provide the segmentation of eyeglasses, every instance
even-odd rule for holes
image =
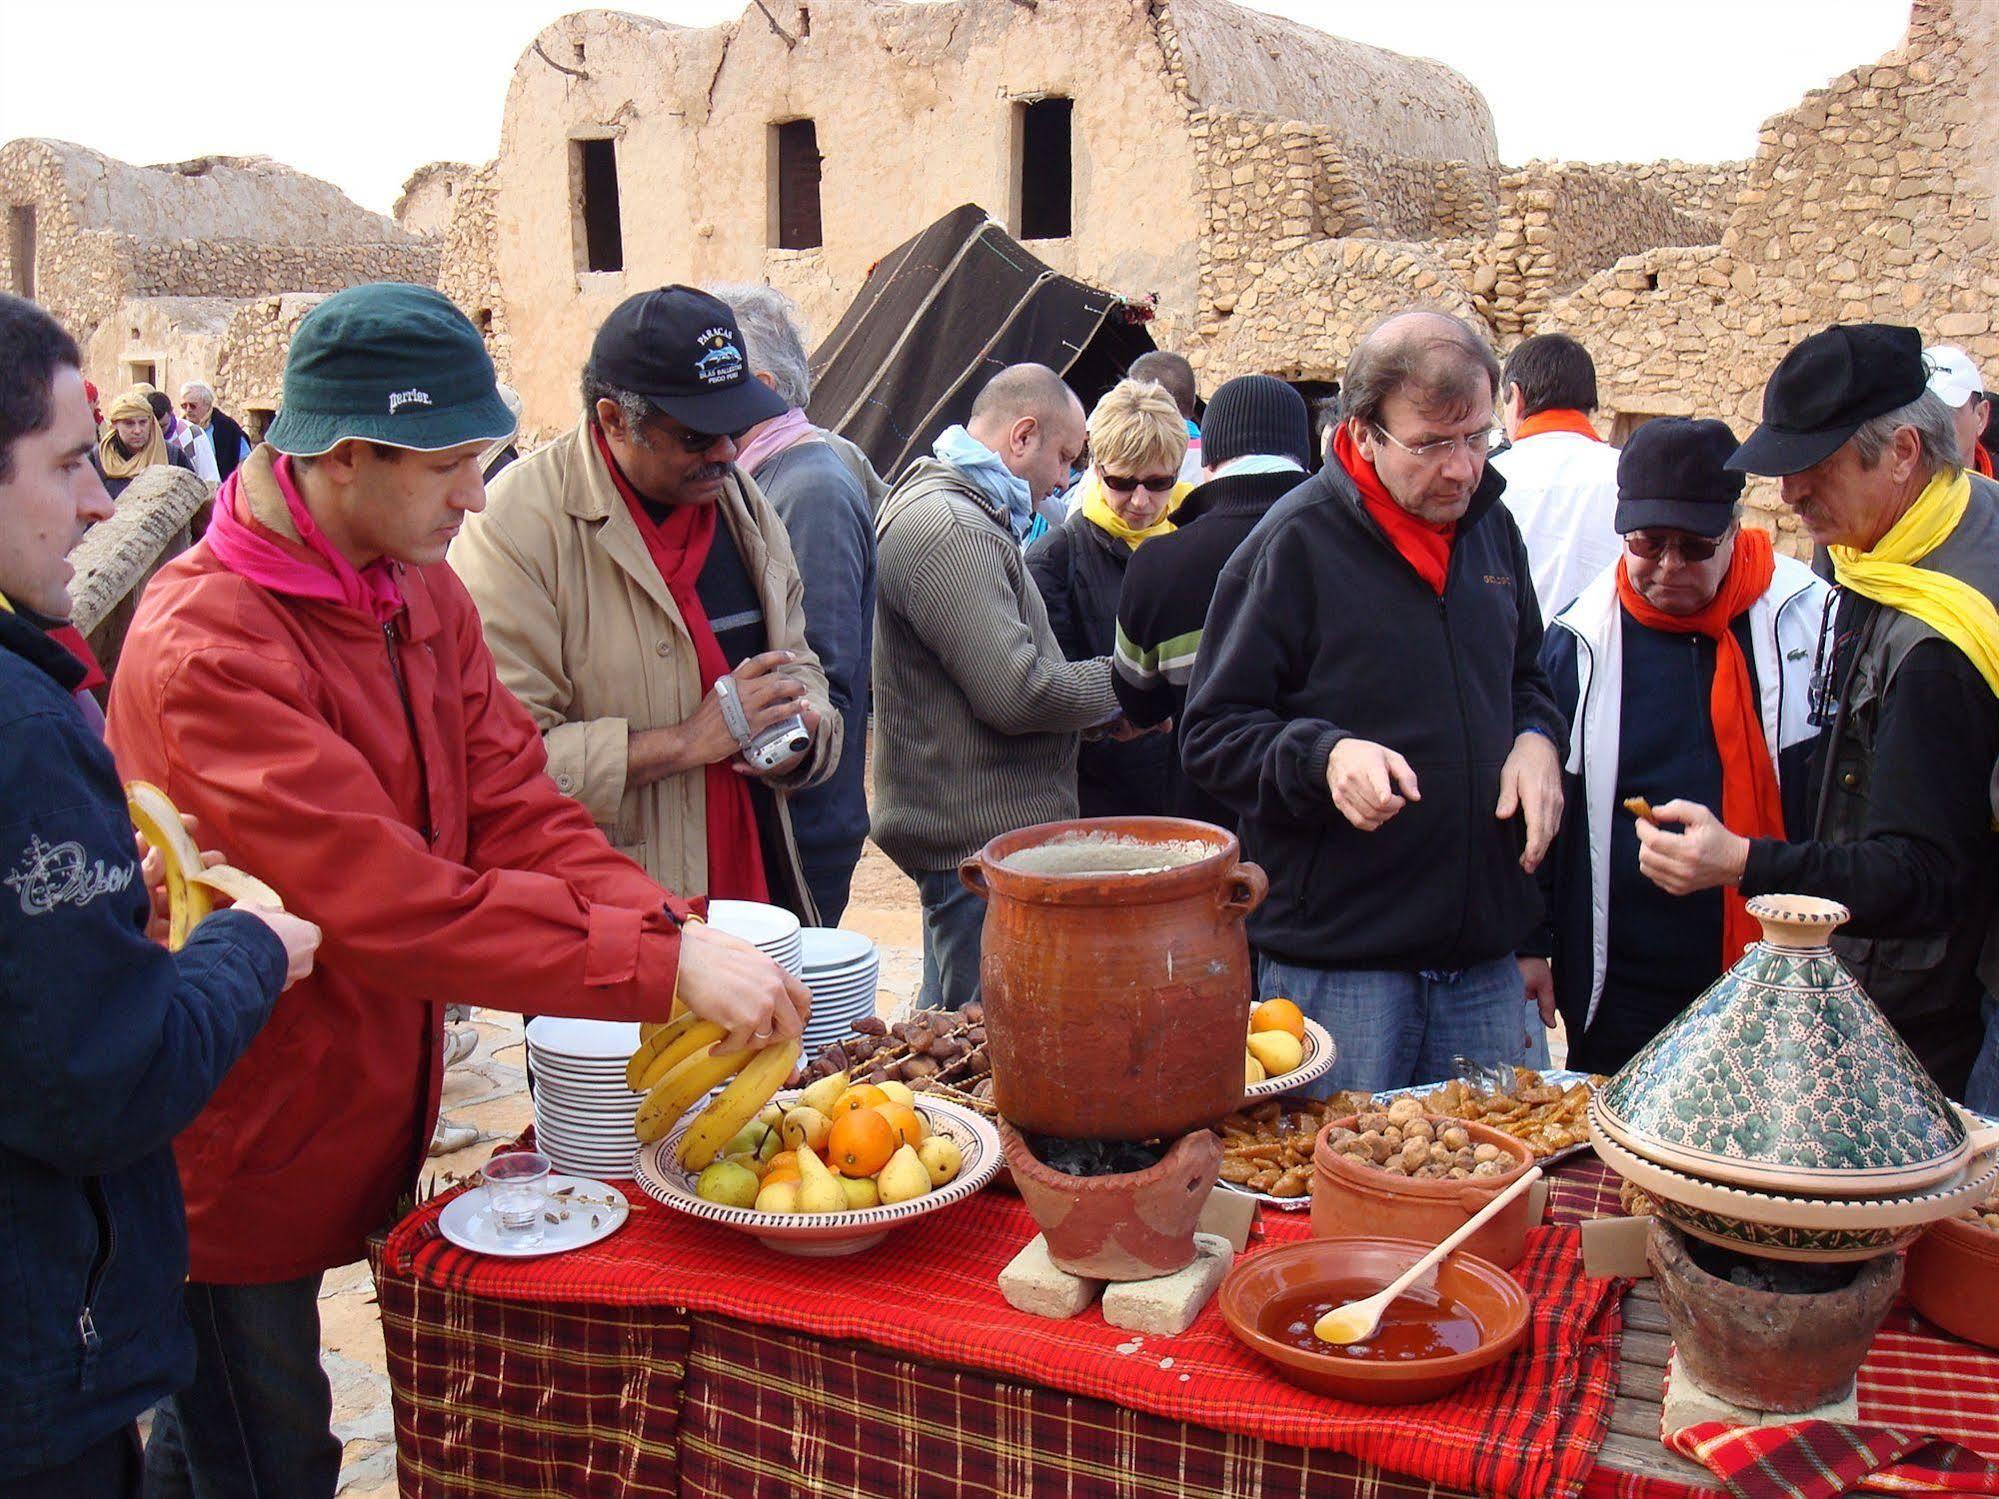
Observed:
[[[1702,563],[1712,559],[1720,548],[1721,538],[1710,539],[1677,533],[1663,537],[1650,536],[1643,533],[1630,533],[1623,538],[1629,551],[1641,560],[1656,561],[1669,551],[1676,552],[1682,562],[1690,564]]]
[[[1483,459],[1489,448],[1491,440],[1491,429],[1484,429],[1466,436],[1441,439],[1413,446],[1400,440],[1378,423],[1371,423],[1376,433],[1420,462],[1431,464],[1441,463],[1461,445],[1466,453],[1474,459]]]
[[[1105,488],[1119,494],[1128,494],[1141,487],[1154,494],[1170,492],[1178,483],[1178,475],[1160,475],[1141,477],[1122,477],[1099,471],[1099,479]]]

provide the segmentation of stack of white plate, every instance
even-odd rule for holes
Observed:
[[[758,902],[719,899],[709,902],[708,920],[717,929],[749,942],[795,976],[801,973],[801,924],[796,916],[782,908]]]
[[[804,1035],[805,1054],[809,1059],[849,1034],[853,1021],[875,1013],[880,957],[875,944],[862,934],[839,929],[805,928],[802,932],[802,978],[813,997],[813,1010]]]
[[[632,1125],[642,1099],[626,1087],[626,1064],[639,1043],[639,1025],[542,1016],[527,1024],[525,1036],[534,1083],[534,1113],[537,1144],[558,1171],[586,1177],[630,1177],[637,1144]]]

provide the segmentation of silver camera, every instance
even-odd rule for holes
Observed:
[[[743,759],[754,771],[767,772],[809,749],[810,736],[800,715],[794,714],[753,736],[740,700],[740,692],[732,676],[726,674],[716,679],[714,689],[721,707],[726,727],[736,740]]]

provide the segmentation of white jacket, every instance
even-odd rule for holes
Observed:
[[[1507,481],[1502,499],[1515,518],[1527,547],[1535,589],[1544,621],[1564,610],[1591,580],[1617,561],[1623,545],[1614,525],[1619,449],[1576,433],[1552,430],[1524,438],[1490,460]]]
[[[1622,706],[1622,610],[1613,567],[1599,575],[1549,627],[1576,636],[1578,689],[1566,771],[1581,778],[1591,874],[1592,978],[1584,1028],[1595,1018],[1606,977],[1611,836],[1619,759]],[[1819,733],[1810,722],[1809,687],[1829,588],[1807,565],[1778,554],[1770,587],[1750,608],[1749,616],[1763,733],[1781,783],[1781,752]]]

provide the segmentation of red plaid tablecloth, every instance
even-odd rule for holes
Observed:
[[[1033,1407],[1038,1455],[1066,1452],[1065,1474],[1088,1472],[1073,1433],[1124,1434],[1108,1448],[1107,1470],[1129,1471],[1147,1417],[1161,1428],[1150,1440],[1184,1473],[1190,1446],[1215,1449],[1214,1494],[1260,1492],[1243,1481],[1242,1449],[1304,1478],[1332,1470],[1321,1452],[1271,1449],[1330,1449],[1449,1488],[1510,1495],[1574,1492],[1603,1438],[1614,1388],[1619,1286],[1582,1277],[1572,1229],[1539,1229],[1519,1274],[1537,1308],[1522,1352],[1448,1400],[1400,1412],[1307,1395],[1277,1379],[1230,1335],[1213,1305],[1178,1339],[1146,1338],[1109,1327],[1095,1310],[1063,1324],[1025,1316],[1005,1305],[993,1280],[1035,1228],[1018,1200],[991,1192],[900,1229],[880,1248],[833,1261],[783,1257],[740,1235],[638,1199],[631,1222],[604,1244],[551,1260],[502,1261],[465,1253],[436,1236],[434,1203],[395,1228],[377,1253],[378,1279],[410,1285],[382,1295],[391,1342],[410,1344],[406,1373],[424,1380],[424,1342],[441,1333],[466,1344],[444,1360],[454,1380],[496,1308],[529,1301],[539,1309],[578,1307],[609,1323],[648,1327],[662,1307],[694,1312],[697,1368],[690,1372],[676,1421],[663,1410],[657,1458],[680,1463],[682,1490],[704,1493],[701,1472],[769,1457],[766,1442],[743,1440],[758,1428],[770,1381],[803,1339],[812,1380],[841,1378],[840,1369],[871,1358],[869,1384],[909,1369],[910,1398],[863,1422],[860,1396],[842,1426],[885,1424],[874,1458],[906,1423],[893,1413],[931,1407],[936,1450],[914,1459],[929,1473],[938,1451],[968,1453],[978,1444],[954,1438],[971,1389],[992,1417],[995,1445],[1010,1432],[1005,1412]],[[698,1350],[706,1338],[743,1340],[762,1354],[746,1384],[721,1361],[702,1373]],[[749,1433],[697,1442],[687,1430],[694,1406],[747,1415]],[[798,1463],[854,1440],[844,1428],[816,1447],[799,1437],[770,1481],[797,1483]],[[1269,1241],[1308,1235],[1305,1219],[1263,1213]],[[535,1385],[550,1429],[563,1428],[558,1380]],[[994,1493],[1015,1492],[1000,1444],[987,1447]],[[828,1358],[825,1341],[870,1344],[923,1361],[917,1365],[856,1346]],[[824,1409],[825,1393],[811,1382],[794,1389],[791,1400]],[[738,1492],[753,1475],[735,1471],[712,1492]],[[923,1367],[938,1364],[990,1371],[1000,1380]],[[443,1328],[422,1303],[447,1295]],[[1203,1444],[1178,1424],[1183,1421],[1218,1435]],[[835,1492],[856,1480],[828,1480]]]
[[[1897,1305],[1874,1342],[1856,1377],[1859,1423],[1799,1422],[1774,1427],[1734,1428],[1713,1421],[1662,1433],[1662,1442],[1707,1467],[1742,1499],[1826,1499],[1849,1492],[1999,1494],[1999,1354],[1937,1335],[1905,1305]],[[1677,1367],[1668,1367],[1669,1389]]]

